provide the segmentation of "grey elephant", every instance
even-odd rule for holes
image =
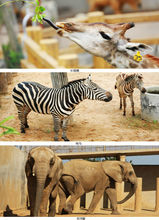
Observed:
[[[25,171],[27,179],[27,183],[28,191],[30,206],[30,215],[33,216],[46,216],[47,214],[47,208],[48,202],[50,202],[48,216],[55,216],[56,210],[56,197],[58,192],[58,188],[59,180],[62,174],[63,166],[61,159],[49,148],[47,147],[38,147],[34,148],[29,152],[25,167]]]
[[[85,193],[92,191],[94,191],[93,199],[92,200],[87,213],[93,213],[96,206],[103,194],[105,190],[111,203],[112,210],[112,214],[120,214],[117,209],[117,203],[122,204],[129,199],[135,192],[137,187],[137,178],[135,174],[134,170],[131,164],[127,162],[115,161],[93,162],[88,161],[84,160],[79,160],[75,159],[68,162],[64,164],[63,172],[60,180],[59,191],[60,204],[59,205],[59,214],[66,213],[72,213],[74,202],[79,198]],[[117,202],[117,195],[115,187],[115,182],[121,183],[122,181],[131,182],[131,188],[128,194],[124,199],[119,202]],[[71,196],[68,202],[66,203],[67,198],[71,195]]]

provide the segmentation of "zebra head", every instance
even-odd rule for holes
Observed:
[[[133,79],[134,77],[134,87],[139,89],[143,94],[144,92],[145,94],[146,90],[143,85],[144,85],[143,79],[143,75],[140,73],[136,73],[132,75],[134,75]]]
[[[97,83],[92,82],[90,74],[89,77],[84,80],[84,85],[86,89],[87,93],[86,96],[88,99],[94,100],[98,100],[108,102],[112,100],[112,94],[109,92],[103,89],[96,84]]]

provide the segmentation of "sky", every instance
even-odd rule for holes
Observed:
[[[159,165],[159,155],[148,155],[144,156],[127,156],[126,159],[129,163],[131,160],[133,164],[136,165],[143,165],[141,164],[146,165]]]

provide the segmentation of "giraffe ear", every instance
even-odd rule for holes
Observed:
[[[144,55],[150,53],[152,50],[153,49],[149,46],[145,44],[139,43],[134,43],[128,42],[128,43],[124,45],[120,45],[118,48],[119,50],[124,52],[125,50],[129,55],[133,56],[139,51],[141,55]]]

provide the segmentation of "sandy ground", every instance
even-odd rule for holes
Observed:
[[[113,94],[113,100],[107,103],[98,101],[85,100],[78,105],[73,115],[73,120],[68,127],[68,138],[72,141],[155,141],[159,140],[159,123],[148,122],[141,120],[140,111],[140,92],[136,89],[134,93],[135,108],[136,116],[134,117],[131,116],[131,109],[129,99],[127,99],[127,115],[125,118],[119,108],[119,99],[117,91],[114,88],[115,78],[118,73],[92,73],[92,80],[102,87],[109,91]],[[8,94],[0,96],[1,100],[0,119],[3,119],[11,115],[15,118],[5,123],[5,124],[13,127],[20,132],[19,121],[17,114],[17,110],[12,100],[11,93],[15,84],[22,81],[36,81],[44,85],[51,87],[50,73],[18,73],[13,75],[12,83],[8,86]],[[52,115],[44,115],[33,112],[31,112],[28,117],[30,128],[26,130],[26,134],[14,135],[7,135],[0,138],[1,141],[52,141],[54,137]],[[159,77],[158,73],[143,73],[144,77],[145,86],[155,85],[159,84]],[[88,73],[68,73],[69,80],[79,79],[88,76]],[[3,132],[1,128],[0,133]]]
[[[80,213],[75,213],[67,215],[58,215],[57,213],[55,217],[159,217],[159,213],[158,213],[153,210],[142,210],[139,212],[138,213],[133,211],[134,210],[123,210],[121,214],[119,215],[113,215],[109,214],[112,212],[109,210],[100,210],[100,212],[92,214],[91,215],[85,214],[86,212],[86,210],[81,210]],[[6,212],[5,215],[6,216],[29,216],[29,210],[23,209],[19,210],[16,210],[7,214]],[[4,214],[2,213],[0,213],[0,216],[4,216]]]

